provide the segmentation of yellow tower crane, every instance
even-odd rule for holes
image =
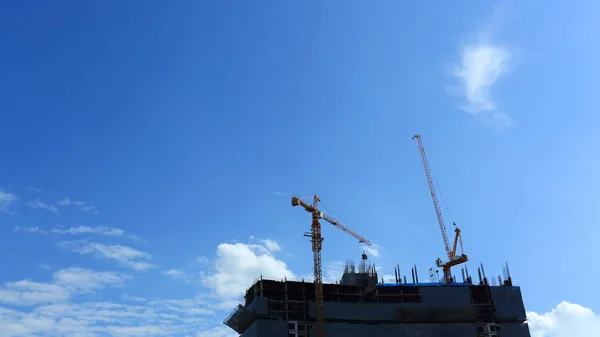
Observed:
[[[359,240],[359,243],[363,243],[368,246],[373,245],[370,241],[357,233],[341,224],[330,216],[318,210],[318,204],[320,201],[319,196],[315,195],[311,204],[299,198],[293,196],[291,202],[292,206],[302,206],[308,212],[312,214],[312,221],[311,232],[303,234],[311,238],[314,263],[314,274],[315,294],[317,326],[317,337],[324,337],[324,305],[323,292],[322,273],[321,252],[323,239],[321,235],[321,226],[319,220],[323,219],[350,235]]]
[[[417,140],[424,168],[434,206],[448,258],[448,261],[444,263],[441,259],[437,259],[437,266],[443,268],[444,280],[445,283],[449,283],[453,282],[451,271],[451,267],[467,262],[468,260],[467,256],[463,252],[461,232],[454,222],[455,230],[455,237],[452,249],[450,247],[446,229],[437,197],[425,151],[420,134],[417,134],[412,138]],[[459,243],[461,252],[458,256],[456,250]]]

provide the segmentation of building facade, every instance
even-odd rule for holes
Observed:
[[[326,336],[360,337],[364,336],[395,337],[530,337],[520,288],[512,285],[509,279],[496,286],[490,286],[485,278],[480,279],[479,284],[472,284],[470,276],[462,283],[441,284],[437,282],[419,283],[413,272],[413,283],[402,282],[397,276],[395,284],[377,283],[377,274],[374,268],[361,268],[357,274],[351,264],[346,269],[339,284],[323,284],[325,331]],[[240,304],[231,314],[224,323],[244,337],[305,337],[316,336],[316,329],[314,284],[310,282],[258,280],[246,292],[244,305]]]

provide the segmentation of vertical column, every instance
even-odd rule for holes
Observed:
[[[286,321],[290,322],[289,321],[289,317],[288,298],[288,283],[286,280],[284,283],[284,293],[285,291],[284,298],[285,317]]]
[[[483,285],[470,287],[472,304],[477,313],[476,323],[477,335],[479,337],[498,337],[495,322],[496,319],[495,314],[495,308],[492,300],[490,287],[485,282]]]

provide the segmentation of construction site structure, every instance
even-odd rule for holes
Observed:
[[[372,245],[370,241],[360,235],[337,221],[330,216],[320,211],[318,207],[320,200],[318,196],[314,194],[312,203],[308,203],[297,197],[292,197],[291,202],[292,206],[302,206],[308,212],[312,214],[312,220],[311,231],[304,235],[311,238],[314,264],[314,284],[317,324],[317,337],[324,337],[324,300],[322,278],[322,266],[321,257],[322,243],[323,239],[321,233],[321,226],[319,220],[323,219],[355,238],[358,239],[359,243],[363,243],[368,246]]]
[[[531,337],[526,321],[526,314],[520,288],[513,285],[507,265],[504,269],[504,277],[492,277],[493,283],[498,279],[498,285],[490,285],[482,265],[478,270],[478,279],[474,282],[467,269],[462,267],[463,282],[446,283],[442,282],[420,282],[416,266],[412,267],[407,281],[407,275],[401,275],[399,266],[395,268],[394,279],[380,280],[376,268],[367,261],[367,257],[364,253],[358,271],[353,262],[347,262],[339,282],[323,284],[324,308],[324,332],[329,336],[360,337],[368,336],[387,337],[415,337],[419,336],[438,337]],[[317,316],[315,284],[311,282],[284,280],[272,280],[260,279],[247,289],[244,300],[229,316],[224,323],[243,337],[317,337]]]
[[[508,266],[504,266],[504,276],[491,277],[491,286],[482,264],[477,270],[478,282],[474,282],[466,266],[461,269],[462,283],[452,276],[451,267],[467,262],[468,258],[462,251],[462,238],[460,229],[456,228],[454,241],[451,248],[421,138],[415,135],[419,148],[447,255],[448,261],[437,260],[437,266],[442,268],[443,278],[439,279],[437,270],[429,268],[429,282],[420,282],[416,264],[411,269],[410,279],[401,274],[399,264],[394,269],[394,280],[380,280],[375,266],[370,263],[364,251],[357,271],[354,262],[347,262],[339,282],[323,284],[321,258],[322,239],[319,220],[324,219],[367,245],[372,245],[369,241],[320,211],[318,207],[320,199],[315,195],[311,204],[297,197],[292,198],[292,206],[301,206],[312,215],[312,231],[304,235],[311,237],[314,260],[314,283],[301,280],[273,280],[259,279],[246,291],[243,304],[239,304],[223,323],[243,337],[318,337],[328,336],[361,337],[367,336],[390,337],[531,337],[526,321],[526,314],[520,288],[513,285]],[[459,243],[461,252],[457,254]]]
[[[451,267],[467,262],[468,258],[466,254],[464,254],[463,249],[462,238],[460,229],[453,222],[454,228],[455,236],[452,248],[451,249],[442,213],[438,200],[431,172],[420,134],[417,134],[412,138],[417,140],[420,153],[431,196],[442,236],[448,260],[447,262],[443,262],[441,259],[437,259],[436,264],[443,269],[444,283],[452,283],[454,280],[451,271]],[[457,255],[456,252],[459,244],[461,253]]]

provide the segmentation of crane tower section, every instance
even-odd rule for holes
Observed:
[[[314,194],[312,203],[309,203],[297,197],[292,197],[291,202],[292,206],[301,206],[312,215],[312,219],[311,232],[304,234],[311,238],[314,263],[314,273],[315,295],[317,323],[317,337],[324,337],[324,304],[323,291],[322,268],[321,256],[322,244],[323,239],[321,235],[321,226],[319,220],[323,219],[355,238],[361,243],[371,247],[371,242],[359,234],[335,220],[330,216],[321,212],[318,208],[318,204],[320,200],[318,196]]]

